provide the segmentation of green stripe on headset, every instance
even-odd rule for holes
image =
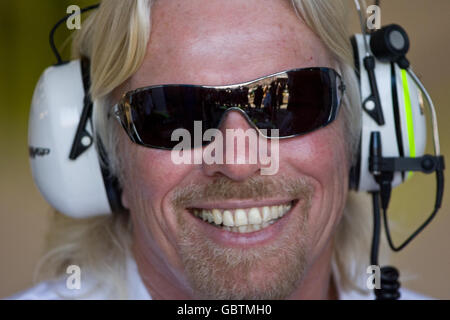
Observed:
[[[407,130],[409,150],[409,157],[416,157],[415,139],[414,130],[414,125],[412,111],[409,86],[408,84],[407,73],[405,69],[402,69],[401,71],[403,90],[404,102],[406,119],[407,123]],[[408,178],[412,177],[412,172],[408,172]]]

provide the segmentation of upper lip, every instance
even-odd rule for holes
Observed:
[[[270,199],[256,200],[252,199],[234,200],[217,201],[213,202],[205,203],[196,203],[189,206],[189,208],[204,209],[242,209],[256,207],[272,206],[277,205],[281,205],[291,203],[299,199],[292,199],[286,198],[288,199]]]

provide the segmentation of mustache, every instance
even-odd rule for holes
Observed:
[[[173,205],[178,208],[185,208],[201,201],[220,201],[232,199],[242,200],[245,199],[251,199],[258,200],[274,198],[278,196],[284,196],[288,195],[290,198],[311,200],[314,189],[312,185],[306,178],[302,177],[293,178],[284,175],[276,176],[261,176],[253,176],[242,182],[237,182],[223,176],[219,177],[208,183],[199,184],[191,183],[185,186],[176,189],[173,194],[172,199]]]

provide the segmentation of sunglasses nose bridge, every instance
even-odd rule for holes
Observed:
[[[229,120],[229,117],[233,115],[232,111],[234,111],[241,115],[245,120],[247,123],[247,125],[251,128],[255,130],[260,134],[260,132],[256,125],[253,123],[245,111],[238,107],[231,107],[226,110],[222,116],[217,126],[219,130],[220,130],[227,121],[233,121],[234,119]],[[232,129],[236,129],[235,127],[237,126],[231,124],[230,128]],[[239,128],[242,125],[238,125]]]
[[[213,176],[219,173],[235,181],[245,181],[256,174],[260,174],[261,166],[261,146],[258,139],[259,131],[257,127],[252,123],[245,111],[238,107],[231,107],[224,111],[218,124],[217,128],[222,134],[222,138],[212,143],[218,143],[216,147],[221,149],[222,159],[222,163],[212,163],[208,164],[204,163],[202,167],[203,172],[208,176]]]

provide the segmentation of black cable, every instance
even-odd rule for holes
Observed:
[[[370,261],[371,265],[378,265],[378,259],[379,249],[381,226],[380,220],[379,199],[379,193],[378,191],[376,192],[372,192],[373,214],[373,233],[371,251],[371,257]]]
[[[55,45],[54,39],[54,35],[59,26],[66,21],[69,17],[73,16],[73,14],[68,14],[58,21],[53,27],[50,32],[49,36],[49,40],[50,46],[57,60],[57,65],[60,65],[65,63],[62,59],[62,58],[58,50]],[[100,4],[96,4],[80,9],[80,14],[98,8]]]
[[[398,270],[394,267],[390,266],[385,266],[380,269],[380,288],[374,288],[374,293],[377,300],[396,300],[400,298],[400,290],[399,274]],[[379,243],[380,237],[381,226],[380,221],[380,193],[377,191],[372,193],[374,222],[373,227],[373,235],[371,253],[371,265],[378,266]]]
[[[375,131],[371,133],[370,144],[369,170],[374,176],[375,180],[379,186],[379,191],[372,192],[373,200],[373,234],[370,261],[373,266],[378,266],[378,260],[380,229],[381,209],[383,213],[384,224],[386,235],[390,248],[394,251],[400,251],[414,239],[432,220],[441,206],[443,196],[444,182],[443,170],[445,169],[444,158],[441,156],[433,156],[425,155],[422,157],[410,158],[396,157],[398,158],[382,157],[381,132]],[[427,174],[436,172],[436,197],[433,211],[426,221],[398,247],[394,245],[391,237],[387,214],[387,210],[390,202],[394,172],[402,172],[405,171],[420,171]],[[380,269],[380,279],[378,289],[375,285],[375,295],[377,300],[392,300],[400,298],[400,290],[399,273],[396,268],[389,266],[385,266]]]
[[[383,208],[383,213],[384,225],[389,246],[393,251],[397,252],[401,250],[413,240],[433,219],[437,213],[440,208],[442,200],[443,195],[444,183],[444,176],[442,170],[436,170],[436,184],[437,188],[436,195],[435,207],[432,213],[427,219],[418,229],[413,232],[409,238],[403,242],[400,246],[396,247],[393,243],[391,236],[390,231],[388,224],[387,212],[386,208]]]

